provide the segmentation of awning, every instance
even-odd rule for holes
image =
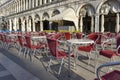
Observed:
[[[78,19],[75,14],[74,10],[69,8],[69,9],[66,10],[57,15],[54,16],[49,19],[49,21],[57,21],[62,20],[73,21],[77,19]]]
[[[66,10],[57,15],[53,16],[54,17],[49,18],[49,21],[58,21],[63,20],[70,21],[74,22],[75,26],[78,27],[78,18],[75,14],[75,11],[72,9],[70,8]]]

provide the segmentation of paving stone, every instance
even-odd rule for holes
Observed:
[[[14,77],[11,75],[6,75],[8,76],[0,77],[0,80],[16,80],[15,77]]]
[[[0,63],[0,72],[6,70],[5,67],[3,67]]]

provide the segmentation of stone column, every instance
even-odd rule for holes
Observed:
[[[34,8],[34,0],[32,0],[32,8]]]
[[[117,13],[116,16],[116,32],[118,33],[120,31],[120,27],[119,23],[120,21],[119,17],[119,13]]]
[[[33,31],[35,31],[35,18],[33,14],[32,18],[33,16]]]
[[[14,28],[16,32],[17,28],[16,25],[17,27],[17,23],[15,22],[17,22],[15,17],[13,24],[14,22]]]
[[[12,23],[10,18],[9,20],[9,27],[10,25],[9,29],[11,32],[12,28]]]
[[[19,2],[17,2],[17,14],[19,11]]]
[[[29,0],[29,9],[31,9],[31,0]]]
[[[94,16],[91,16],[91,32],[94,32]]]
[[[40,0],[40,5],[42,5],[42,0]]]
[[[101,18],[101,32],[104,32],[104,15],[102,13]]]
[[[25,31],[25,20],[21,19],[21,23],[22,31]]]
[[[95,16],[95,32],[99,32],[99,15],[98,12]]]
[[[40,20],[40,31],[43,31],[43,21],[41,17]]]
[[[24,2],[24,10],[26,9],[26,5],[25,7],[26,3],[25,0],[23,0]]]
[[[52,1],[53,0],[49,0],[50,4]]]
[[[28,31],[31,31],[31,19],[28,19]]]
[[[83,32],[83,16],[80,16],[80,31]]]
[[[44,4],[46,4],[46,2],[48,1],[44,0]]]
[[[19,0],[19,13],[20,11],[20,6],[21,8],[20,2]]]
[[[22,11],[22,0],[20,2],[20,11]]]
[[[38,5],[38,0],[36,0],[36,8]]]
[[[28,0],[26,0],[26,11],[28,8]]]
[[[52,22],[50,20],[49,25],[49,30],[52,30]]]

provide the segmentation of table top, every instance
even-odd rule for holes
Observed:
[[[46,36],[32,36],[32,39],[42,39],[46,38]]]
[[[94,43],[94,40],[86,39],[69,39],[71,40],[67,40],[68,44],[87,44],[92,43],[90,44]]]

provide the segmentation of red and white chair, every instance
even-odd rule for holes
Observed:
[[[59,40],[53,39],[47,39],[48,43],[48,45],[50,52],[50,59],[48,67],[48,72],[50,70],[51,62],[54,58],[55,59],[60,60],[60,65],[57,75],[58,73],[58,77],[60,75],[63,63],[65,58],[67,58],[69,53],[65,51],[62,49],[60,49],[58,48],[60,44],[61,43],[57,41]],[[71,53],[71,57],[75,57],[74,53]]]
[[[99,38],[99,35],[96,33],[92,33],[88,35],[87,38],[95,41],[94,42],[93,44],[92,44],[80,46],[78,48],[79,51],[83,51],[87,53],[89,59],[88,62],[88,66],[90,63],[91,56],[90,58],[90,56],[92,52],[94,52],[96,57],[96,51],[97,47],[96,49],[96,43]]]
[[[96,71],[97,78],[94,80],[120,80],[120,70],[117,70],[117,69],[105,74],[101,76],[100,73],[102,68],[111,66],[112,67],[118,65],[120,65],[120,62],[108,62],[110,63],[106,63],[101,65],[97,68],[97,73]]]

